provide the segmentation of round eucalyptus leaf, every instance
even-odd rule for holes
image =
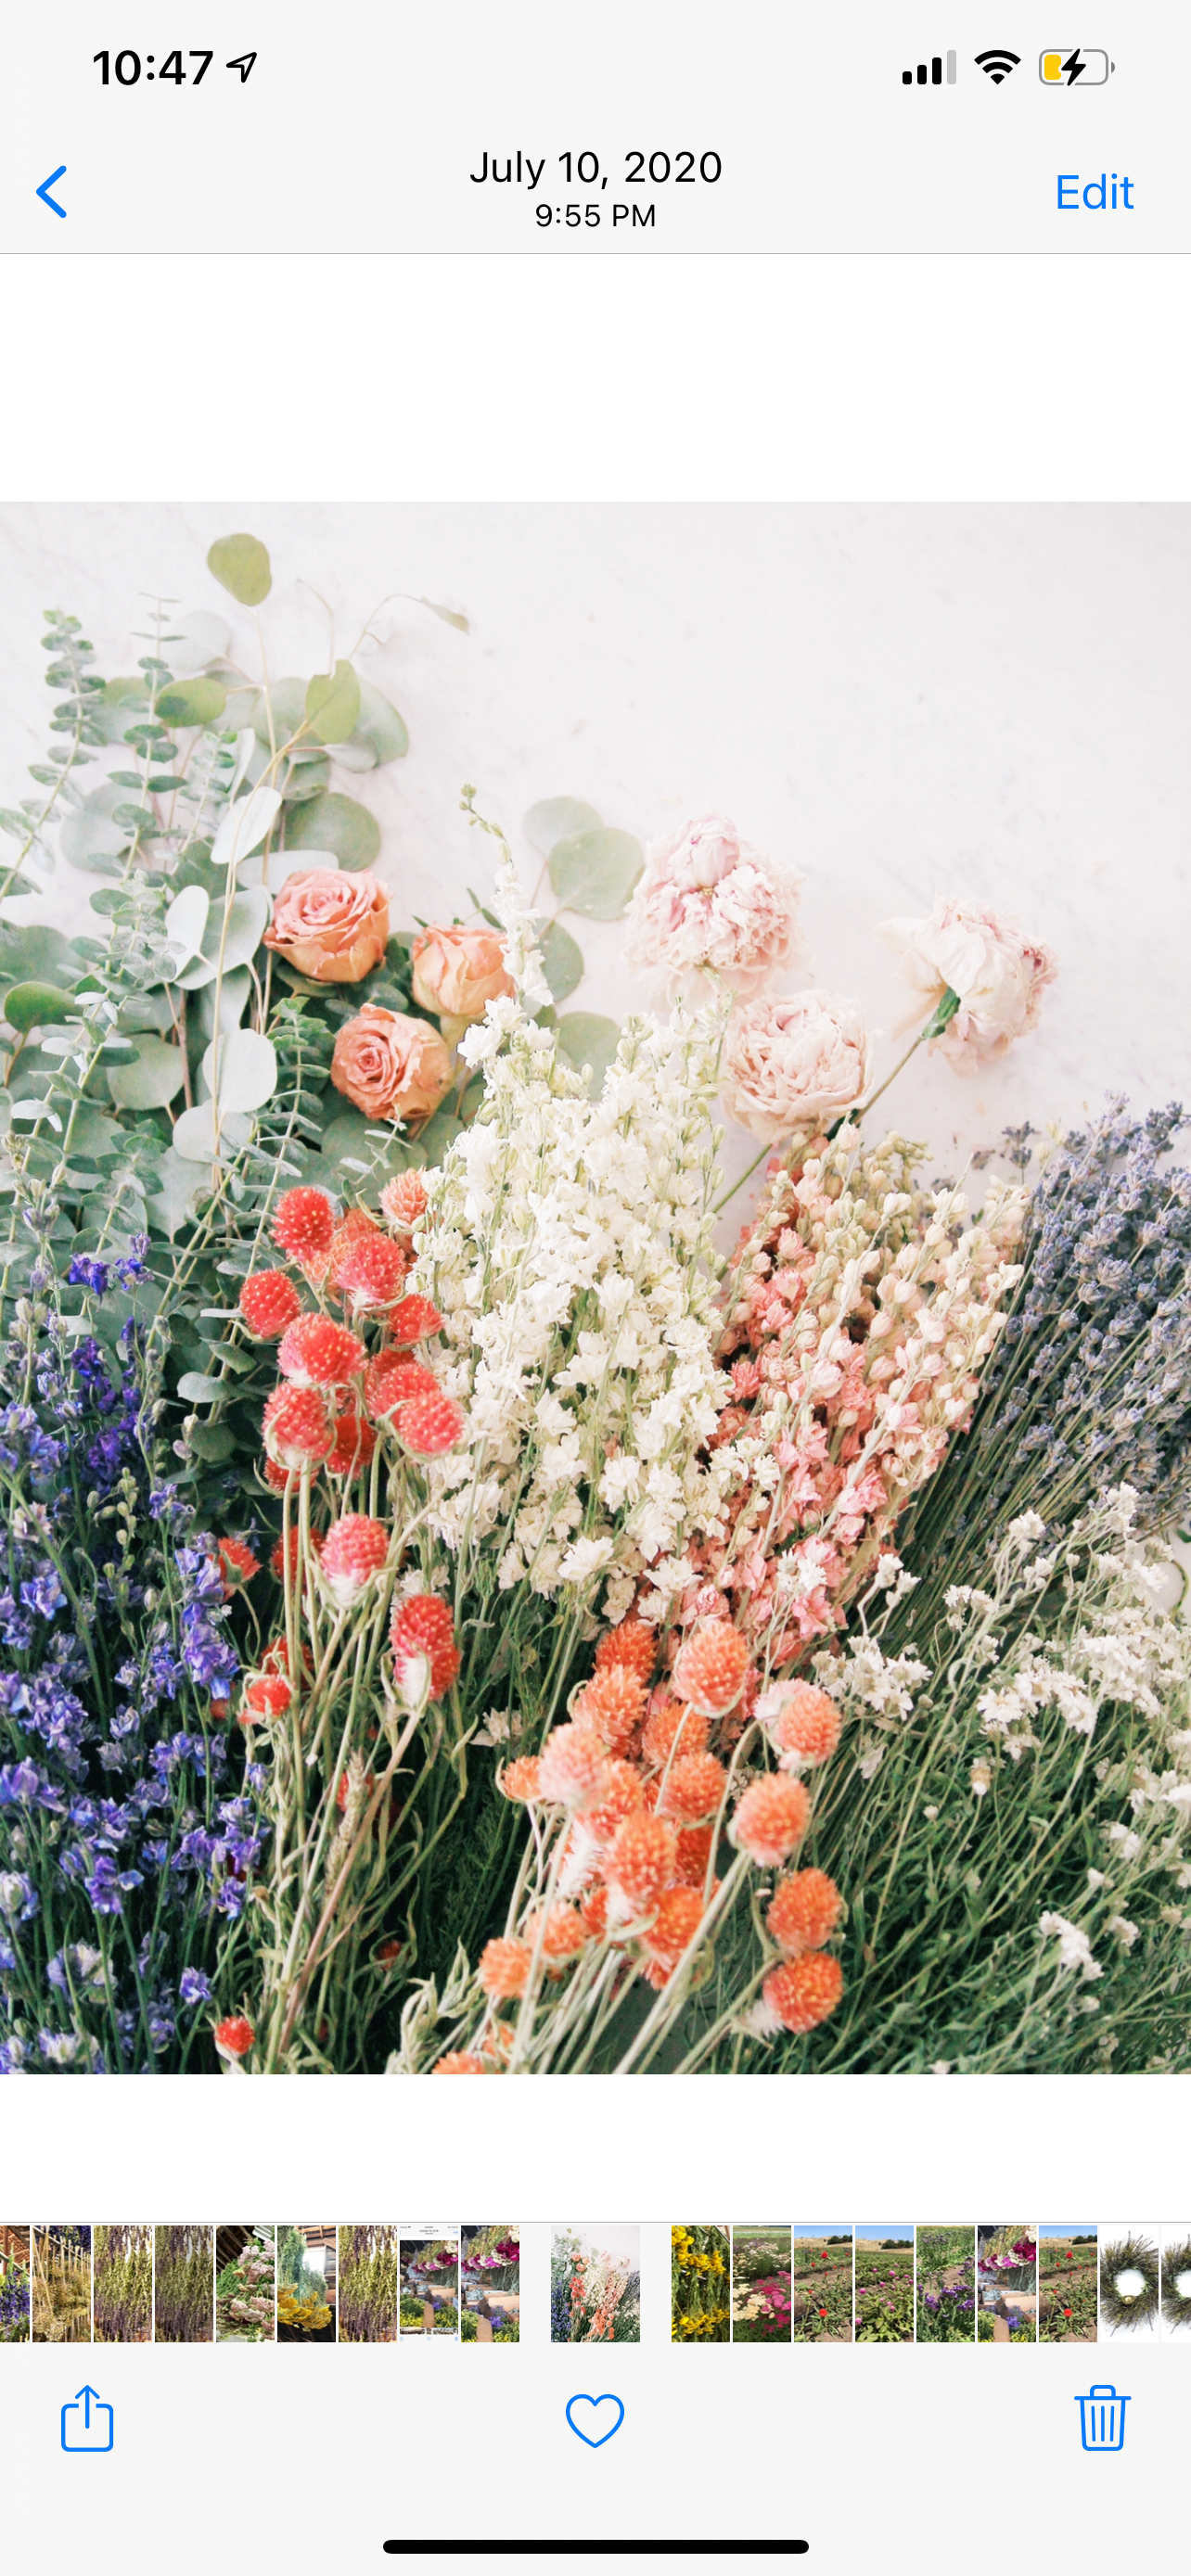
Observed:
[[[172,1241],[180,1228],[193,1212],[196,1198],[206,1185],[194,1161],[184,1158],[172,1145],[158,1160],[154,1179],[155,1187],[146,1197],[146,1209],[151,1223]]]
[[[119,1107],[138,1110],[150,1110],[166,1106],[182,1087],[185,1073],[185,1060],[181,1049],[152,1034],[146,1033],[139,1038],[135,1057],[125,1064],[108,1066],[107,1079],[112,1096]]]
[[[543,857],[548,857],[558,841],[601,828],[602,818],[590,804],[568,797],[558,797],[540,801],[530,808],[523,820],[523,829],[532,847]]]
[[[163,934],[169,945],[174,961],[173,973],[159,980],[176,980],[177,973],[200,951],[210,909],[210,897],[200,885],[187,885],[175,897],[167,910],[163,925]]]
[[[259,847],[266,837],[281,810],[282,798],[275,789],[258,785],[246,798],[239,799],[228,808],[221,822],[211,849],[211,863],[217,867],[235,866]]]
[[[185,990],[196,990],[214,980],[219,970],[221,948],[224,975],[250,962],[268,925],[271,908],[266,890],[259,886],[233,895],[225,923],[223,906],[216,902],[210,907],[200,955],[174,980]]]
[[[149,694],[144,676],[115,677],[106,684],[101,692],[89,693],[87,704],[88,723],[95,726],[108,743],[122,744],[128,727],[144,714]]]
[[[336,753],[337,760],[342,760],[345,749],[365,749],[370,752],[373,765],[383,765],[406,755],[409,742],[408,730],[400,714],[371,683],[361,680],[359,714],[350,745],[341,744]]]
[[[173,1129],[172,1150],[189,1163],[212,1163],[217,1157],[214,1118],[214,1102],[207,1100],[182,1113]],[[221,1111],[218,1158],[222,1160],[248,1141],[251,1131],[251,1119]]]
[[[78,962],[68,941],[62,933],[46,925],[0,923],[0,986],[33,980],[49,983],[78,972]]]
[[[221,1032],[229,1032],[239,1026],[251,991],[251,974],[247,966],[225,973],[219,986],[212,982],[197,991],[193,1006],[193,1021],[202,1037],[208,1039],[214,1036],[216,992],[218,988]]]
[[[78,1002],[69,993],[37,980],[12,985],[4,997],[3,1014],[8,1027],[25,1033],[37,1026],[49,1026],[80,1018]]]
[[[218,1050],[213,1040],[201,1060],[201,1074],[210,1092],[217,1092],[221,1110],[244,1113],[260,1109],[276,1089],[277,1061],[274,1045],[264,1034],[240,1027],[219,1036]]]
[[[212,1464],[223,1464],[235,1453],[236,1435],[231,1426],[224,1422],[208,1422],[194,1423],[189,1434],[189,1446],[205,1461]]]
[[[315,739],[324,745],[349,740],[359,719],[361,695],[360,683],[350,662],[338,659],[331,675],[316,674],[308,681],[304,711],[307,724]]]
[[[614,1059],[620,1042],[621,1030],[617,1023],[603,1016],[580,1012],[563,1014],[556,1024],[557,1043],[579,1071],[590,1070],[589,1088],[594,1098],[600,1090],[607,1068]]]
[[[179,681],[163,690],[157,701],[157,712],[163,724],[183,729],[216,724],[223,716],[226,706],[226,691],[219,681],[209,676],[200,675]]]
[[[325,753],[301,749],[288,756],[282,778],[282,795],[287,807],[305,801],[326,790],[329,786],[331,775],[331,760]]]
[[[240,604],[251,607],[260,605],[271,590],[271,568],[268,552],[262,542],[247,533],[238,533],[216,540],[207,554],[208,567],[219,582]]]
[[[63,857],[73,866],[85,869],[97,859],[115,857],[127,846],[129,835],[113,819],[114,807],[122,801],[122,789],[109,781],[92,790],[64,820],[60,834],[60,846]]]
[[[375,754],[368,744],[357,736],[333,746],[334,767],[356,774],[363,774],[378,766]],[[329,773],[330,765],[329,758],[326,765]]]
[[[584,975],[584,960],[577,942],[561,924],[555,921],[548,924],[543,933],[540,942],[545,977],[555,1004],[565,1000],[576,988]]]
[[[268,748],[272,740],[278,749],[301,729],[305,721],[306,682],[297,677],[285,676],[271,683],[267,696],[263,690],[258,693],[252,712],[252,722],[259,741]],[[270,734],[270,710],[272,714],[272,738]]]
[[[315,870],[338,871],[340,862],[334,852],[318,850],[287,850],[274,850],[269,853],[267,883],[270,894],[276,896],[290,876]],[[260,857],[252,857],[237,870],[237,882],[244,886],[260,883]]]
[[[207,1402],[219,1400],[230,1391],[225,1381],[198,1371],[186,1371],[178,1381],[177,1394],[184,1402]]]
[[[199,609],[185,612],[171,621],[169,634],[164,638],[163,649],[174,673],[179,679],[192,677],[226,655],[231,643],[230,629],[224,620],[211,612]]]
[[[335,852],[341,869],[352,871],[367,868],[380,852],[380,828],[371,812],[353,799],[336,792],[321,794],[287,812],[286,848]]]
[[[621,919],[644,865],[644,854],[638,841],[626,832],[611,827],[581,832],[558,842],[549,853],[549,875],[559,902],[587,917],[599,920]]]

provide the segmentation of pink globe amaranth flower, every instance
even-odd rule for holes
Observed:
[[[612,1893],[614,1910],[622,1921],[645,1913],[657,1905],[672,1875],[677,1845],[673,1827],[647,1812],[632,1812],[619,1827],[602,1869]]]
[[[708,815],[649,847],[644,871],[629,909],[625,959],[633,972],[662,973],[673,991],[691,971],[713,971],[741,995],[758,990],[775,968],[797,962],[804,953],[796,916],[801,877],[777,870],[763,852],[741,841],[735,826],[723,816]]]
[[[802,1680],[775,1684],[758,1699],[756,1711],[780,1757],[779,1768],[814,1765],[828,1759],[835,1751],[841,1734],[841,1719],[837,1707],[825,1692]]]
[[[250,1333],[257,1339],[278,1339],[301,1312],[300,1298],[287,1273],[280,1270],[267,1270],[250,1274],[243,1282],[239,1296],[240,1311]]]
[[[555,1729],[546,1740],[539,1763],[538,1792],[542,1799],[577,1813],[602,1807],[612,1787],[614,1776],[605,1745],[592,1729],[578,1724],[566,1724]]]
[[[283,1376],[298,1386],[339,1387],[364,1368],[368,1353],[355,1334],[324,1316],[308,1313],[300,1316],[285,1329],[278,1353],[278,1366]]]
[[[388,1555],[389,1533],[384,1522],[355,1513],[342,1515],[327,1529],[319,1561],[321,1577],[339,1608],[353,1607],[383,1569]]]
[[[388,1225],[398,1234],[410,1234],[428,1208],[428,1195],[421,1174],[415,1170],[407,1170],[386,1184],[380,1194],[380,1207]]]
[[[490,2002],[518,1997],[524,1993],[532,1960],[532,1950],[523,1940],[494,1938],[489,1940],[481,1956],[476,1973],[478,1981]]]
[[[482,1019],[489,1000],[515,994],[515,984],[507,969],[504,937],[487,927],[431,927],[415,936],[411,949],[413,997],[420,1007],[450,1021],[465,1023]]]
[[[262,1426],[268,1460],[288,1474],[297,1474],[326,1460],[334,1445],[334,1427],[324,1393],[319,1388],[285,1385],[275,1389],[266,1402]]]
[[[728,1113],[764,1143],[775,1143],[798,1130],[813,1132],[858,1103],[868,1086],[870,1061],[869,1041],[858,1006],[813,989],[785,998],[756,998],[739,1003],[726,1033],[723,1058],[722,1096]]]
[[[688,1634],[675,1659],[673,1673],[674,1689],[700,1714],[710,1717],[723,1715],[738,1699],[751,1663],[748,1646],[742,1634],[726,1619],[704,1621]]]
[[[779,1948],[790,1958],[820,1948],[829,1939],[839,1923],[843,1903],[839,1890],[827,1874],[813,1867],[780,1879],[766,1911],[766,1930]]]
[[[454,1400],[440,1390],[433,1395],[420,1393],[399,1403],[392,1418],[398,1440],[416,1457],[428,1459],[442,1455],[460,1443],[466,1427],[464,1415]]]
[[[329,1252],[335,1231],[334,1213],[331,1202],[325,1193],[315,1187],[299,1186],[282,1194],[277,1204],[272,1231],[276,1243],[295,1258],[304,1261]]]
[[[771,1774],[755,1780],[745,1791],[729,1824],[729,1838],[761,1868],[783,1862],[805,1835],[810,1819],[810,1800],[804,1785],[798,1780]]]
[[[316,868],[291,874],[281,886],[263,945],[281,955],[301,975],[320,983],[359,983],[383,957],[389,934],[388,896],[380,881],[366,871],[352,872]]]
[[[1036,1026],[1042,994],[1058,973],[1057,961],[1050,947],[1026,938],[1014,920],[987,907],[970,907],[942,899],[925,919],[895,918],[878,925],[878,934],[900,960],[905,975],[931,1009],[937,1007],[949,989],[959,997],[959,1009],[934,1043],[958,1072],[969,1073],[1002,1056],[1017,1037]]]

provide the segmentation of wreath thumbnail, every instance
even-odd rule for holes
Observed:
[[[1187,2237],[1171,2248],[1164,2250],[1161,2264],[1162,2314],[1168,2326],[1173,2330],[1181,2326],[1191,2325],[1191,2237]],[[1184,2279],[1187,2285],[1185,2290],[1179,2286]]]
[[[1142,2321],[1153,2323],[1160,2311],[1162,2293],[1159,2259],[1156,2247],[1144,2238],[1132,2235],[1105,2246],[1100,2255],[1100,2322],[1110,2327],[1134,2325]],[[1118,2284],[1127,2273],[1140,2274],[1142,2286],[1134,2292],[1122,2291]]]

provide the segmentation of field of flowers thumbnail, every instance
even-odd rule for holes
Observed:
[[[972,2343],[975,2339],[976,2298],[975,2285],[975,2222],[966,2224],[919,2224],[916,2233],[916,2338],[919,2343]]]
[[[788,2227],[749,2224],[732,2228],[732,2343],[787,2343],[791,2341],[791,2290],[792,2230]]]
[[[457,2339],[459,2332],[459,2239],[453,2231],[437,2230],[423,2235],[399,2234],[400,2287],[399,2298],[400,2333],[403,2337],[429,2335],[442,2339]]]
[[[30,2330],[30,2232],[27,2226],[0,2224],[0,2343],[28,2342]]]
[[[87,2343],[91,2338],[91,2230],[88,2225],[36,2225],[32,2231],[31,2321],[33,2342]]]
[[[272,2343],[275,2339],[275,2228],[270,2224],[239,2224],[218,2225],[215,2232],[215,2342]]]
[[[507,2223],[487,2224],[467,2223],[461,2228],[460,2255],[460,2337],[462,2341],[511,2343],[520,2341],[520,2243],[518,2227]]]
[[[671,2338],[674,2343],[710,2342],[725,2343],[730,2340],[730,2240],[727,2228],[717,2226],[675,2224],[671,2230]]]
[[[154,2269],[153,2226],[148,2223],[96,2225],[94,2237],[93,2341],[101,2343],[149,2343],[153,2335],[153,2284]]]
[[[857,2228],[855,2254],[855,2342],[860,2343],[912,2343],[914,2339],[914,2227],[909,2223],[883,2222]]]
[[[1069,2224],[1065,2229],[1042,2227],[1038,2242],[1038,2340],[1043,2343],[1095,2343],[1098,2338],[1098,2236],[1095,2224]]]
[[[578,2230],[560,2230],[554,2236],[551,2259],[551,2343],[639,2343],[641,2338],[640,2283],[640,2238],[637,2226],[617,2226]]]
[[[1033,2343],[1037,2337],[1038,2232],[1036,2226],[1010,2222],[982,2222],[977,2229],[978,2340],[982,2342]]]
[[[800,2342],[850,2343],[853,2339],[853,2244],[851,2226],[821,2224],[794,2226],[792,2241],[791,2278],[792,2340]]]

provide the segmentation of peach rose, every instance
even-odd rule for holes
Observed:
[[[443,1038],[426,1021],[367,1004],[341,1030],[335,1042],[331,1068],[331,1082],[368,1117],[421,1123],[431,1116],[449,1089],[452,1077],[452,1059]]]
[[[316,868],[287,877],[277,897],[271,926],[263,942],[303,975],[323,983],[357,983],[376,966],[384,954],[389,935],[388,897],[384,886],[368,872],[350,873]]]
[[[418,935],[412,943],[413,995],[421,1008],[463,1025],[483,1018],[488,1001],[515,993],[514,982],[507,970],[503,937],[487,927],[431,927]]]

